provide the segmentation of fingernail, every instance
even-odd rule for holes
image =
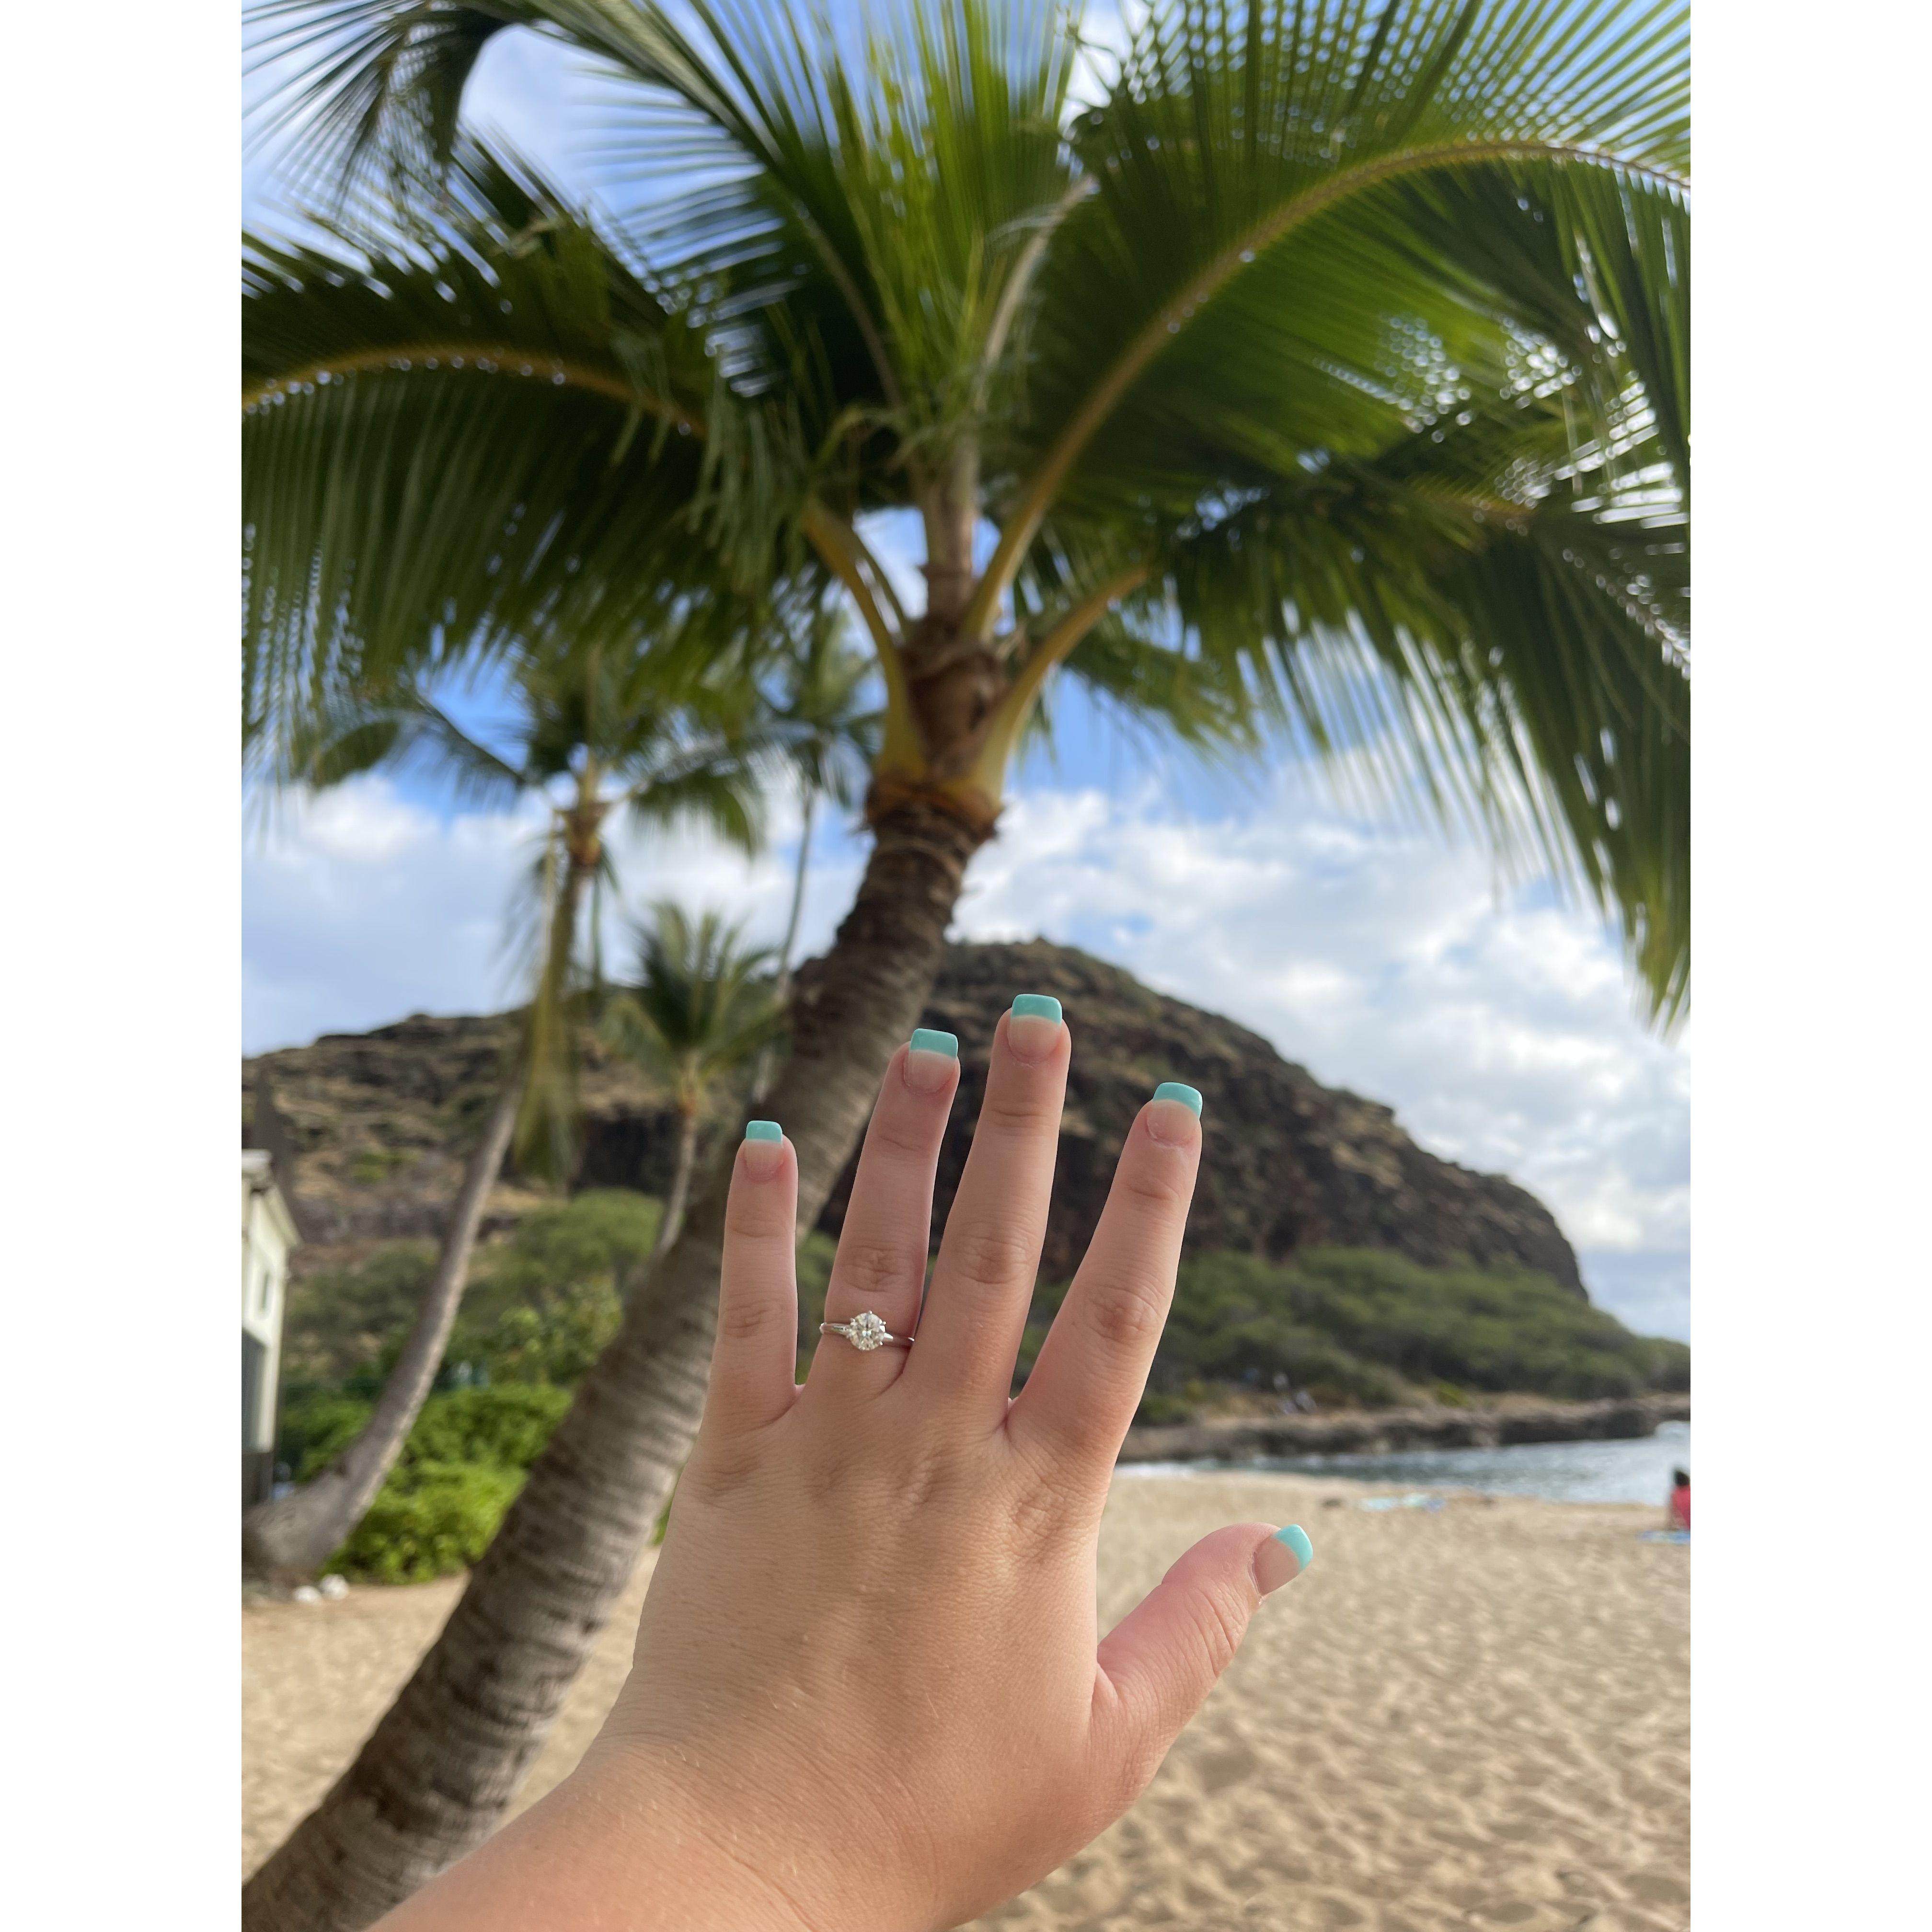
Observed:
[[[914,1030],[904,1065],[904,1077],[908,1085],[917,1090],[932,1092],[942,1088],[950,1082],[958,1054],[958,1042],[956,1035],[944,1030],[922,1028]]]
[[[783,1161],[783,1131],[778,1123],[765,1120],[754,1120],[746,1123],[741,1161],[746,1174],[754,1180],[768,1179],[777,1172]]]
[[[1157,1086],[1152,1097],[1155,1101],[1174,1101],[1186,1106],[1198,1119],[1202,1114],[1203,1103],[1202,1094],[1192,1087],[1178,1082],[1164,1082]]]
[[[1033,1061],[1048,1058],[1058,1045],[1062,1018],[1061,1002],[1052,996],[1025,993],[1013,998],[1006,1034],[1010,1048],[1022,1060]]]
[[[1310,1538],[1299,1526],[1290,1525],[1277,1531],[1258,1548],[1252,1559],[1253,1574],[1258,1593],[1264,1597],[1293,1580],[1312,1564],[1314,1552]]]

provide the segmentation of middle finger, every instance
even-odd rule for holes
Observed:
[[[1043,1244],[1070,1054],[1070,1037],[1057,1000],[1043,995],[1022,995],[997,1026],[986,1092],[970,1152],[946,1227],[906,1376],[928,1403],[982,1406],[992,1419],[1002,1416]]]

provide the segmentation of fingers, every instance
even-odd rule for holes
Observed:
[[[794,1400],[797,1322],[795,1266],[797,1168],[794,1150],[775,1123],[753,1121],[735,1159],[727,1204],[722,1250],[719,1313],[706,1414],[706,1424],[730,1430],[758,1427],[784,1414]]]
[[[896,1336],[910,1336],[917,1322],[929,1247],[934,1183],[939,1149],[958,1079],[958,1041],[953,1034],[922,1029],[893,1054],[866,1136],[827,1290],[826,1319],[842,1322],[869,1310]],[[890,1346],[862,1354],[835,1336],[814,1356],[808,1388],[882,1388],[896,1378],[905,1365],[906,1351]]]
[[[1056,1465],[1083,1462],[1109,1470],[1138,1403],[1172,1298],[1183,1234],[1197,1175],[1201,1144],[1198,1095],[1192,1088],[1167,1082],[1141,1111],[1129,1132],[1100,1222],[1007,1424],[1017,1445],[1035,1443]]]
[[[1043,1243],[1070,1052],[1070,1040],[1057,999],[1023,994],[996,1027],[986,1093],[966,1166],[947,1222],[908,1373],[930,1400],[984,1402],[991,1412],[1002,1415]]]
[[[1264,1524],[1247,1523],[1217,1530],[1193,1546],[1169,1570],[1162,1580],[1100,1645],[1095,1709],[1095,1743],[1124,1808],[1151,1778],[1168,1747],[1232,1661],[1262,1597],[1290,1581],[1312,1561],[1312,1545],[1298,1526],[1274,1532]]]

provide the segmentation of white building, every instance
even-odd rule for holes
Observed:
[[[300,1240],[291,1213],[274,1180],[268,1153],[244,1148],[242,1152],[242,1496],[244,1507],[268,1498],[272,1492],[280,1347],[290,1251]]]

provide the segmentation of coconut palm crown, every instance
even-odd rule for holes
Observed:
[[[989,830],[1013,749],[1055,670],[1224,745],[1281,727],[1348,775],[1572,879],[1618,916],[1654,1011],[1672,1016],[1688,998],[1688,38],[1679,0],[1164,0],[1134,10],[1117,51],[1087,47],[1076,10],[1035,0],[938,0],[829,10],[740,0],[268,0],[255,13],[260,48],[297,75],[268,104],[329,223],[312,243],[251,244],[244,313],[249,702],[269,716],[326,676],[379,676],[422,655],[507,650],[535,624],[616,632],[668,584],[754,588],[820,567],[841,580],[878,657],[886,712],[868,807],[875,826],[908,801]],[[593,213],[458,131],[464,86],[491,36],[531,28],[587,53],[608,80],[604,211]],[[914,512],[925,536],[923,608],[902,602],[868,538],[878,512]]]

